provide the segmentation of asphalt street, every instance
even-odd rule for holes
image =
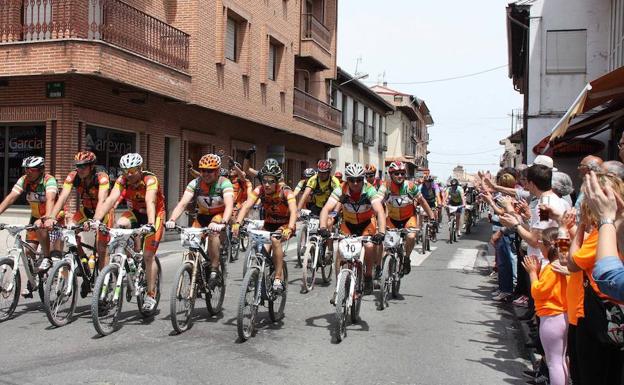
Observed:
[[[181,335],[173,334],[169,317],[169,294],[174,274],[181,261],[181,249],[178,242],[164,242],[160,248],[164,282],[159,315],[147,321],[139,315],[135,300],[124,304],[121,329],[109,337],[98,337],[91,322],[90,297],[79,301],[76,321],[62,328],[51,327],[38,301],[22,299],[13,318],[0,325],[0,384],[368,384],[525,384],[520,374],[531,366],[521,346],[518,327],[507,305],[499,305],[490,299],[496,284],[487,276],[490,259],[485,243],[489,234],[489,225],[483,222],[457,243],[449,246],[443,233],[431,252],[423,255],[412,253],[412,271],[402,282],[400,299],[391,300],[389,307],[382,311],[377,310],[372,296],[364,297],[360,323],[348,326],[347,338],[338,345],[332,341],[331,326],[334,321],[334,308],[328,303],[334,286],[317,285],[309,294],[300,293],[301,269],[294,267],[292,240],[289,255],[289,286],[285,320],[276,324],[270,323],[266,309],[261,309],[259,330],[256,336],[244,343],[237,342],[236,311],[242,274],[242,261],[231,264],[223,314],[209,319],[203,300],[198,300],[196,308],[197,315],[193,328]]]

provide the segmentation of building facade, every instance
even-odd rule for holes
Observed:
[[[427,159],[429,138],[428,129],[434,123],[430,112],[424,101],[412,95],[406,94],[389,88],[385,84],[372,86],[371,89],[396,108],[386,117],[387,125],[386,130],[388,138],[388,149],[385,160],[386,165],[395,160],[399,160],[408,164],[409,177],[417,177],[430,174]]]
[[[387,149],[386,115],[395,110],[393,106],[357,79],[338,67],[336,80],[334,84],[334,91],[332,95],[332,104],[342,112],[342,123],[343,137],[342,146],[331,149],[328,156],[333,160],[337,170],[342,171],[347,164],[358,162],[364,164],[373,164],[377,169],[380,177],[384,174],[384,160]]]
[[[94,151],[98,157],[98,164],[114,176],[118,173],[118,160],[124,153],[135,151],[143,155],[146,167],[155,173],[163,183],[169,209],[174,206],[189,179],[185,166],[185,159],[196,161],[207,152],[220,152],[241,160],[246,149],[253,145],[257,147],[256,164],[260,165],[267,155],[275,156],[282,162],[287,181],[296,181],[303,170],[325,154],[330,147],[340,145],[342,138],[340,111],[329,104],[329,84],[336,74],[336,48],[337,0],[272,1],[212,0],[187,1],[171,0],[156,2],[141,0],[48,0],[34,1],[10,0],[0,2],[0,139],[4,153],[0,170],[0,194],[4,197],[21,174],[21,158],[35,154],[45,156],[47,171],[61,179],[73,168],[73,154],[84,149]]]

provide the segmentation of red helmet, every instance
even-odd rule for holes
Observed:
[[[328,172],[331,170],[332,166],[332,162],[328,160],[319,160],[317,164],[318,173],[319,172]]]
[[[342,180],[343,176],[343,175],[340,171],[336,171],[334,175],[337,179]]]
[[[390,164],[388,168],[388,173],[393,173],[397,171],[405,171],[406,169],[405,163],[404,163],[400,161],[395,161]]]
[[[92,152],[88,151],[83,151],[79,152],[75,155],[74,160],[75,165],[79,165],[90,164],[95,163],[96,159],[96,155]]]

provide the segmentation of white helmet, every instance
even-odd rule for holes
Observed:
[[[24,158],[22,162],[22,167],[27,168],[31,168],[40,167],[38,168],[44,167],[44,158],[39,156],[30,156],[25,158]]]
[[[346,166],[345,171],[345,177],[348,178],[355,178],[364,177],[365,171],[364,167],[359,163],[353,163]]]
[[[120,167],[124,169],[141,166],[143,163],[143,159],[140,154],[136,153],[130,153],[123,155],[120,160]]]

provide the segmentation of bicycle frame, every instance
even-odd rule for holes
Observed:
[[[17,277],[18,271],[21,269],[20,264],[23,258],[28,258],[26,251],[26,249],[31,252],[33,256],[42,255],[26,242],[22,240],[21,231],[29,228],[29,226],[17,225],[8,225],[3,228],[9,232],[10,236],[14,236],[14,243],[13,247],[9,249],[7,253],[9,257],[13,257],[14,262],[13,275],[13,282]],[[31,272],[30,268],[24,268],[27,280],[34,289],[36,286],[36,277],[34,272]],[[3,276],[6,270],[1,272]],[[9,287],[9,291],[14,288]]]
[[[208,237],[203,237],[203,239],[197,239],[198,236],[202,235],[209,230],[206,228],[190,228],[193,230],[187,229],[182,229],[181,242],[183,246],[189,249],[190,253],[185,253],[183,260],[183,263],[189,263],[192,267],[191,281],[190,288],[191,288],[190,295],[191,299],[195,297],[196,293],[195,294],[197,279],[198,259],[198,254],[204,260],[209,261],[210,259],[207,253],[208,245]],[[177,290],[179,294],[181,288],[182,282],[179,282]]]
[[[128,259],[128,255],[136,262],[142,258],[142,253],[135,252],[131,245],[131,238],[135,235],[141,234],[141,229],[109,229],[111,237],[109,243],[110,259],[110,263],[118,265],[119,269],[119,274],[115,286],[113,300],[118,301],[124,277],[128,275],[126,268]],[[138,287],[132,279],[127,279],[129,289],[134,292],[138,297]],[[104,277],[104,288],[108,287],[110,276],[108,275]],[[100,293],[100,301],[105,299],[106,289]],[[136,264],[138,270],[141,264]],[[133,277],[137,275],[136,272]]]
[[[355,287],[358,277],[358,271],[363,271],[363,263],[365,251],[365,247],[362,245],[359,255],[355,258],[348,259],[341,255],[340,271],[337,277],[337,283],[335,289],[335,295],[338,295],[339,286],[343,278],[351,277],[349,290],[349,294],[346,299],[345,307],[350,308],[353,304],[353,300],[355,296]],[[368,241],[370,237],[349,237],[339,236],[339,245],[345,238],[358,239],[363,243]]]

